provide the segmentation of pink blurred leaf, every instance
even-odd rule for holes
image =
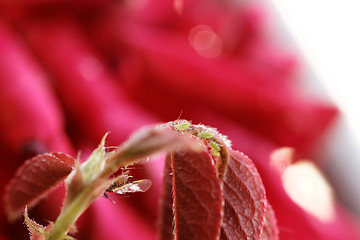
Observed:
[[[72,157],[63,153],[50,153],[36,156],[26,161],[18,170],[13,178],[7,186],[4,199],[6,211],[9,219],[14,219],[18,214],[22,212],[25,206],[30,206],[35,204],[58,186],[71,172],[75,164],[76,160]]]

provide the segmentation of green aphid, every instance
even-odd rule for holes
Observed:
[[[219,152],[220,152],[221,148],[220,147],[218,143],[217,145],[217,143],[213,141],[209,141],[209,146],[210,144],[211,148]]]
[[[174,126],[175,130],[182,131],[187,129],[190,128],[191,124],[190,122],[183,120],[185,121],[179,122],[181,123],[176,123]]]
[[[213,137],[214,137],[214,133],[207,131],[203,131],[205,132],[199,132],[197,136],[201,138],[210,139]]]
[[[211,148],[211,154],[216,157],[220,157],[220,152],[221,148],[220,147],[218,143],[217,145],[217,143],[213,141],[209,141],[209,144]]]
[[[213,149],[212,148],[211,153],[212,155],[216,157],[220,157],[220,152],[216,151]]]

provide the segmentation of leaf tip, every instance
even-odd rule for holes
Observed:
[[[28,213],[28,209],[26,205],[24,212],[24,223],[27,227],[29,231],[30,235],[30,238],[34,240],[40,240],[45,239],[46,235],[47,235],[46,231],[46,227],[43,226],[37,223],[33,220],[29,218]]]

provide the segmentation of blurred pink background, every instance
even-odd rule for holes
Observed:
[[[50,151],[61,151],[75,156],[80,150],[84,158],[97,145],[104,134],[110,130],[109,146],[117,146],[141,126],[183,118],[215,127],[233,141],[233,148],[244,152],[254,161],[263,179],[269,201],[273,205],[278,221],[281,239],[359,239],[358,220],[340,203],[338,194],[326,196],[332,214],[324,220],[297,202],[285,187],[284,172],[273,169],[269,153],[280,147],[287,146],[295,148],[296,159],[311,159],[317,166],[327,166],[328,158],[342,158],[335,155],[329,141],[339,125],[341,111],[328,99],[310,94],[304,86],[316,73],[309,74],[302,55],[294,48],[284,45],[277,32],[289,37],[287,27],[268,25],[274,18],[264,3],[233,2],[175,0],[97,1],[20,0],[16,1],[0,0],[0,152],[2,156],[1,191],[23,161],[37,154]],[[134,177],[149,178],[155,183],[147,193],[124,199],[118,207],[105,199],[98,199],[79,221],[79,239],[156,239],[157,225],[156,219],[164,160],[160,157],[134,170]],[[55,220],[61,204],[62,188],[30,212],[30,216],[39,221]],[[2,207],[0,219],[0,239],[24,239],[27,234],[21,220],[11,224],[7,222]]]

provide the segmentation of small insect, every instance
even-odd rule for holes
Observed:
[[[174,126],[175,130],[182,131],[190,128],[191,124],[191,123],[185,120],[181,121],[180,121],[174,124]]]
[[[131,181],[129,180],[130,176],[127,175],[123,175],[123,177],[109,185],[107,189],[103,192],[104,197],[105,197],[109,199],[109,197],[107,193],[116,193],[122,195],[127,194],[125,193],[145,192],[150,188],[152,184],[151,180],[147,179],[144,179],[135,181]]]
[[[210,139],[209,144],[211,148],[211,154],[216,157],[220,157],[220,152],[221,148],[220,148],[219,144],[211,140]]]
[[[201,138],[210,139],[213,137],[214,137],[214,133],[209,131],[202,131],[204,132],[199,132],[197,136]]]

